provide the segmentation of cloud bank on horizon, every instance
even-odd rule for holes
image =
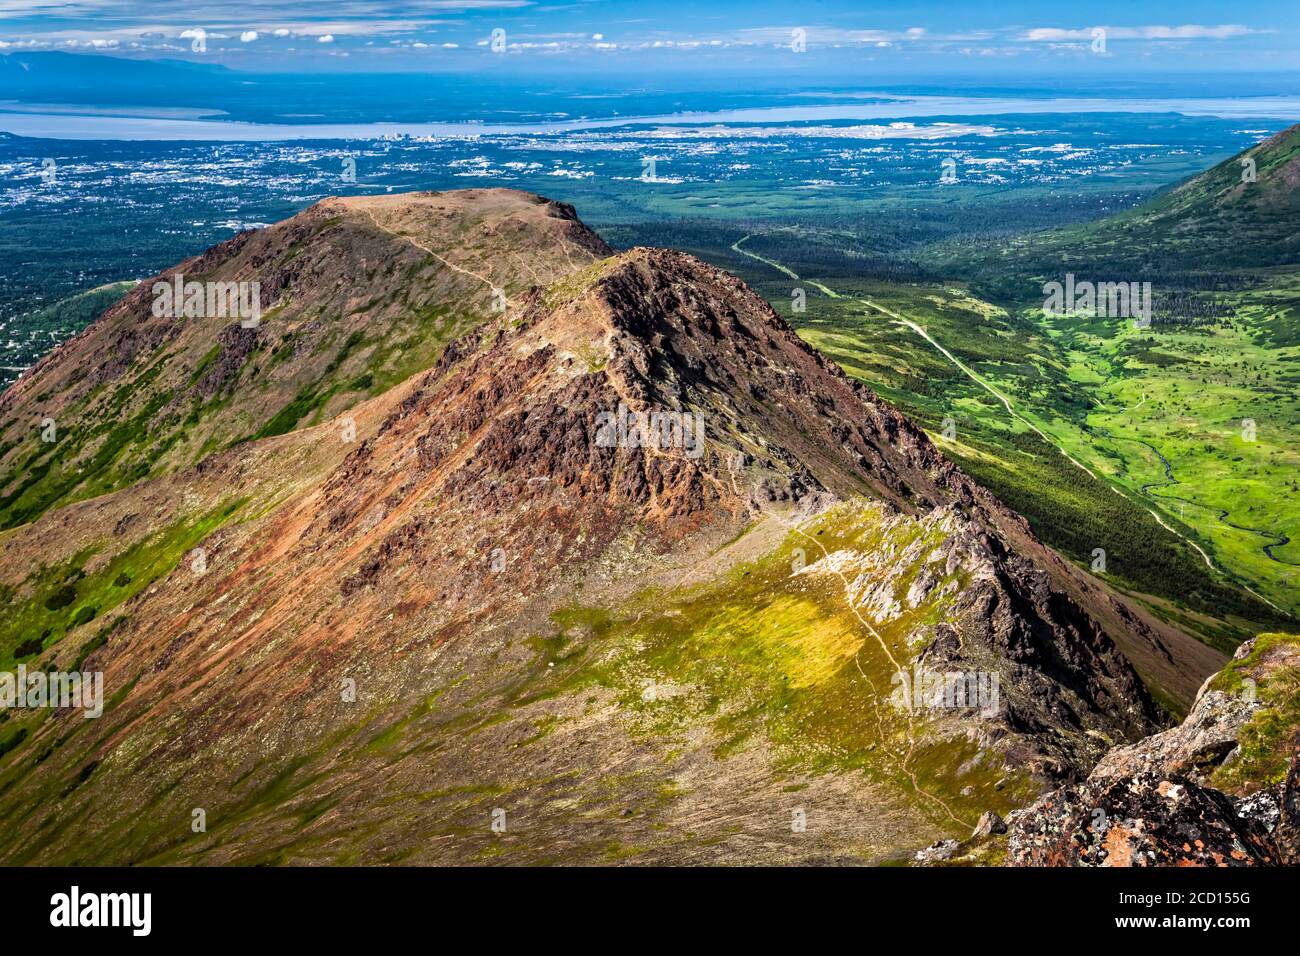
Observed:
[[[1065,10],[1027,2],[956,5],[929,0],[866,10],[861,2],[827,0],[799,22],[799,7],[770,1],[699,3],[680,0],[606,0],[555,4],[540,0],[322,0],[308,7],[290,0],[202,0],[184,5],[143,0],[0,0],[0,53],[40,50],[90,51],[142,58],[204,59],[243,69],[470,69],[487,57],[550,67],[607,67],[611,58],[650,69],[692,58],[693,69],[763,68],[795,53],[833,68],[864,66],[913,73],[959,69],[976,61],[985,70],[1071,69],[1099,54],[1137,68],[1188,68],[1201,51],[1211,51],[1216,69],[1300,70],[1300,8],[1289,0],[1236,5],[1199,2],[1084,2]]]

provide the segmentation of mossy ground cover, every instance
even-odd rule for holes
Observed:
[[[1233,694],[1252,693],[1263,705],[1239,735],[1239,757],[1216,770],[1212,781],[1216,786],[1233,793],[1249,793],[1280,782],[1287,772],[1300,729],[1300,662],[1300,634],[1271,633],[1259,635],[1251,653],[1243,659],[1231,661],[1211,682],[1211,688]],[[1284,656],[1291,662],[1283,666],[1261,667],[1266,658]]]
[[[64,562],[50,566],[35,567],[23,581],[4,589],[5,614],[0,624],[0,668],[10,669],[21,659],[28,662],[44,650],[54,646],[76,627],[104,617],[177,566],[184,554],[233,516],[243,504],[238,500],[191,519],[178,521],[122,550],[88,573],[84,568],[107,544],[83,549]]]
[[[0,528],[11,528],[33,520],[54,506],[94,496],[143,478],[149,471],[148,461],[138,454],[148,445],[153,417],[166,403],[169,394],[150,386],[160,366],[158,362],[132,384],[119,387],[105,403],[94,427],[84,431],[58,431],[56,422],[55,441],[44,441],[42,428],[35,428],[25,438],[28,455],[15,463],[4,480],[12,488],[0,498]],[[127,412],[128,396],[137,393],[145,396],[134,412]],[[90,458],[75,467],[64,464],[78,460],[83,448],[95,448]]]
[[[20,661],[30,669],[55,666],[54,658],[43,653],[60,644],[83,623],[75,653],[59,659],[58,668],[69,672],[82,669],[90,655],[112,641],[116,632],[129,620],[120,610],[124,603],[174,570],[192,548],[237,514],[246,502],[238,499],[162,529],[111,555],[104,563],[92,560],[110,544],[88,547],[60,565],[36,567],[22,583],[4,588],[5,617],[0,624],[0,670],[13,671]],[[75,792],[96,767],[86,760],[97,744],[83,732],[93,723],[74,718],[59,737],[46,738],[38,754],[27,741],[54,713],[48,709],[2,713],[9,731],[7,752],[0,755],[0,795],[55,754],[63,753],[61,764],[69,767],[70,777],[53,779],[34,802],[9,803],[4,810],[5,826],[15,822],[14,814],[39,813]],[[30,848],[34,854],[58,836],[52,813],[41,828],[41,839]],[[108,695],[106,712],[120,705],[134,685],[139,675]],[[65,749],[71,740],[75,750]]]
[[[911,728],[917,744],[909,758],[907,711],[891,704],[898,673],[878,640],[848,608],[843,581],[832,573],[792,573],[803,562],[815,562],[823,552],[804,536],[792,532],[780,548],[758,561],[735,568],[722,582],[687,591],[647,593],[615,611],[573,606],[555,615],[557,634],[537,644],[544,654],[566,645],[564,634],[578,635],[585,652],[555,677],[568,693],[591,681],[614,689],[631,732],[663,739],[669,749],[703,723],[713,730],[715,756],[725,761],[759,740],[772,747],[783,773],[858,773],[891,787],[941,826],[955,826],[935,802],[914,788],[908,774],[915,773],[924,792],[940,797],[960,817],[973,820],[990,807],[1010,809],[1033,791],[1029,782],[1014,775],[1004,781],[1000,766],[969,766],[978,750],[963,738],[942,735],[934,717],[918,709]],[[849,504],[824,515],[807,528],[807,534],[829,552],[902,548],[925,531],[914,521],[889,525],[876,505]],[[938,600],[875,627],[904,672],[925,642],[917,638],[945,616],[946,605]],[[897,591],[904,594],[918,568],[910,568],[896,580]]]

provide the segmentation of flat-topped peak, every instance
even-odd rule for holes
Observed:
[[[329,208],[398,210],[403,209],[431,209],[444,212],[461,212],[485,214],[506,211],[516,213],[539,212],[577,220],[573,207],[527,191],[496,187],[435,191],[429,190],[350,196],[332,196],[322,200],[317,206]]]

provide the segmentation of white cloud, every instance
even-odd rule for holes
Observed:
[[[322,4],[324,17],[314,20],[299,19],[273,0],[201,0],[183,12],[150,12],[150,18],[117,17],[115,26],[97,29],[69,28],[57,20],[15,35],[0,29],[0,40],[11,50],[20,44],[59,48],[117,41],[122,48],[185,52],[200,34],[193,23],[211,23],[205,40],[251,43],[276,37],[356,49],[364,42],[420,49],[472,47],[474,39],[461,44],[440,42],[430,36],[451,26],[466,27],[467,19],[444,19],[464,10],[535,7],[537,0],[401,0],[394,4],[374,0],[347,0],[338,4]],[[811,18],[801,24],[809,45],[886,57],[889,53],[870,54],[870,49],[921,52],[928,54],[992,55],[989,48],[996,45],[998,55],[1026,55],[1026,43],[1041,53],[1056,49],[1086,48],[1099,28],[1013,25],[958,31],[938,25],[872,29],[869,21],[862,30],[822,24]],[[560,33],[512,31],[508,51],[583,55],[644,50],[716,51],[733,47],[787,51],[795,26],[730,27],[704,34],[692,33],[686,25],[671,22],[650,26],[632,26],[612,34],[592,31],[592,21],[584,29]],[[1145,50],[1171,54],[1178,44],[1230,39],[1279,31],[1233,23],[1102,27],[1108,41],[1144,41]],[[0,25],[19,9],[69,7],[150,7],[144,0],[0,0]],[[286,51],[306,49],[295,44],[278,47]]]
[[[830,26],[806,24],[799,29],[804,29],[808,44],[828,46],[855,46],[861,44],[878,45],[882,42],[892,44],[932,40],[943,41],[956,38],[948,35],[931,36],[924,27],[912,27],[902,31],[874,29],[850,29]],[[784,48],[789,45],[794,27],[760,27],[739,29],[726,38],[735,45],[773,45]]]
[[[1175,27],[1154,25],[1137,27],[1118,27],[1102,26],[1108,39],[1140,39],[1155,40],[1178,39],[1224,39],[1262,32],[1240,25],[1186,25]],[[1068,40],[1090,40],[1097,26],[1079,29],[1053,28],[1039,28],[1031,29],[1022,34],[1021,39],[1033,42],[1056,42]]]

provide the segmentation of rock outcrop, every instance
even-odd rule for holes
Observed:
[[[1089,776],[1094,780],[1113,780],[1148,772],[1166,775],[1179,775],[1204,783],[1212,771],[1230,759],[1239,746],[1238,737],[1242,729],[1261,708],[1260,701],[1211,689],[1201,694],[1187,718],[1174,728],[1155,734],[1134,744],[1108,751]]]
[[[1117,780],[1097,779],[1047,795],[1029,808],[1014,812],[1009,818],[1008,861],[1017,866],[1227,866],[1274,865],[1281,861],[1267,833],[1251,819],[1239,815],[1229,797],[1211,788],[1201,786],[1184,777],[1147,772]]]
[[[1180,725],[1107,753],[1083,783],[1063,788],[1008,816],[1008,862],[1022,866],[1203,866],[1294,865],[1300,862],[1300,813],[1300,727],[1294,724],[1293,680],[1300,657],[1300,638],[1266,634],[1241,645],[1226,671],[1207,680],[1189,715]],[[1237,765],[1244,761],[1242,742],[1260,716],[1285,745],[1288,741],[1289,767],[1281,781],[1234,796],[1215,787],[1220,777],[1240,784]]]

